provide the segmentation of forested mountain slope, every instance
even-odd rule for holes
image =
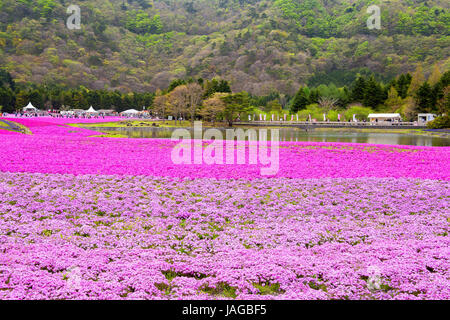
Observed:
[[[365,74],[374,73],[380,79],[388,80],[399,74],[414,70],[419,62],[428,73],[436,62],[444,70],[449,70],[450,34],[449,2],[445,0],[393,0],[389,1],[355,0],[171,0],[0,0],[0,63],[3,69],[10,72],[18,84],[39,83],[65,85],[73,87],[81,85],[93,89],[117,89],[125,91],[151,91],[166,87],[172,79],[185,77],[222,78],[230,80],[234,91],[245,90],[255,94],[266,94],[275,90],[293,95],[301,84],[334,83],[339,86],[352,82],[357,73]],[[66,27],[67,7],[73,3],[81,7],[81,30],[70,30]],[[369,15],[366,11],[371,4],[378,4],[382,10],[381,30],[369,30],[365,24]]]

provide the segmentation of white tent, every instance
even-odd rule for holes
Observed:
[[[31,103],[30,101],[29,104],[25,107],[23,109],[24,112],[29,111],[37,111],[38,109],[34,107]]]
[[[98,113],[92,106],[85,112],[90,113]]]
[[[139,114],[139,111],[138,111],[134,109],[128,109],[130,110],[123,111],[122,114],[129,115],[135,114]]]
[[[379,121],[383,122],[384,121],[399,121],[402,119],[400,114],[398,113],[381,113],[377,114],[369,114],[368,118],[369,118],[371,122]]]

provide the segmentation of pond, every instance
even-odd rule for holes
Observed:
[[[407,131],[401,132],[391,132],[380,129],[380,132],[368,131],[353,131],[346,129],[338,130],[334,129],[332,130],[320,129],[320,130],[295,128],[279,128],[280,141],[297,141],[320,142],[336,142],[359,143],[377,144],[400,145],[429,146],[450,146],[450,135],[444,136],[429,135],[413,133]],[[121,134],[131,138],[149,138],[154,139],[171,138],[173,132],[177,128],[157,127],[113,127],[109,128],[101,127],[89,127],[89,129],[107,133],[112,133]],[[218,128],[222,133],[225,138],[225,130],[230,128]],[[186,128],[191,134],[193,136],[193,128]],[[263,128],[252,128],[257,131]],[[250,128],[239,127],[245,130]],[[270,128],[268,136],[270,140]],[[204,128],[204,131],[208,128]]]

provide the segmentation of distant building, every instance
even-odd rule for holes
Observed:
[[[398,113],[381,113],[379,114],[369,114],[368,119],[369,117],[370,122],[398,122],[402,121],[401,115]]]
[[[421,124],[426,124],[431,121],[433,121],[437,116],[438,115],[427,113],[422,113],[418,114],[418,123]]]

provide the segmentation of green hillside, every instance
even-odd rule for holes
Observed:
[[[450,65],[450,21],[449,2],[445,0],[425,1],[420,0],[388,1],[349,0],[345,1],[325,0],[120,0],[0,0],[0,66],[10,73],[18,86],[31,83],[75,87],[82,85],[87,88],[143,92],[166,88],[173,79],[191,77],[209,79],[219,77],[229,80],[234,92],[243,90],[260,95],[276,91],[293,95],[301,85],[333,84],[340,86],[351,84],[358,73],[364,75],[374,74],[377,79],[387,81],[400,74],[413,71],[420,62],[427,74],[436,62],[444,72]],[[372,4],[379,4],[382,12],[382,30],[368,30],[366,8]],[[72,3],[81,7],[81,30],[69,30],[66,26],[67,8]]]

